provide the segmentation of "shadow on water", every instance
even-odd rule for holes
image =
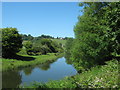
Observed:
[[[25,61],[30,61],[35,60],[35,58],[28,56],[24,56],[16,55],[11,58],[9,59],[15,59]]]
[[[25,68],[23,68],[20,70],[11,70],[2,72],[2,88],[7,88],[5,87],[10,88],[18,88],[18,87],[22,82],[22,77],[20,73],[18,72],[22,70],[23,70],[24,74],[27,76],[31,75],[32,72],[34,68],[38,67],[40,70],[44,70],[45,71],[49,69],[50,69],[50,64],[56,61],[51,61],[53,62],[47,62],[40,65],[36,65]]]
[[[74,74],[76,74],[76,70],[74,69],[75,68],[67,64],[68,62],[70,65],[70,61],[69,60],[66,64],[65,59],[66,58],[61,58],[56,60],[50,61],[48,61],[42,64],[40,64],[36,65],[23,68],[19,68],[19,71],[18,69],[16,70],[11,70],[2,72],[2,85],[3,89],[6,88],[18,88],[20,84],[21,85],[25,83],[27,83],[29,86],[29,83],[34,81],[43,82],[47,82],[49,80],[58,80],[66,76],[76,75]]]
[[[72,65],[72,61],[70,59],[66,59],[66,61],[65,62],[70,65]]]
[[[44,63],[38,66],[41,70],[48,71],[46,70],[50,69],[50,64],[51,64],[56,61],[50,61],[45,63]]]
[[[7,88],[5,87],[10,88],[15,88],[16,86],[16,88],[20,85],[22,81],[21,80],[22,76],[20,75],[18,71],[5,71],[7,72],[2,72],[2,88]]]
[[[51,61],[53,62],[49,61],[42,64],[38,65],[36,65],[25,68],[22,69],[26,76],[27,74],[27,76],[30,75],[32,73],[33,69],[37,67],[38,68],[41,70],[46,71],[49,69],[50,69],[50,64],[51,64],[56,61]]]
[[[24,68],[23,71],[25,74],[26,76],[27,74],[27,76],[31,74],[34,68],[35,67],[26,67],[28,68]]]

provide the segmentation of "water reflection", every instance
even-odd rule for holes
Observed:
[[[19,85],[20,83],[21,85],[22,80],[21,82],[21,78],[22,76],[18,73],[20,72],[14,71],[5,71],[7,72],[2,72],[2,88],[7,88],[5,87],[10,88],[15,88],[16,86],[16,89]]]
[[[72,65],[72,61],[70,59],[66,59],[66,63]]]
[[[38,67],[42,70],[46,70],[45,71],[49,69],[50,69],[50,64],[53,64],[51,63],[56,62],[54,61],[49,62],[51,61],[47,62],[38,66],[36,67]]]
[[[50,64],[51,64],[56,61],[49,61],[42,64],[38,65],[36,65],[28,67],[22,69],[25,74],[26,75],[30,75],[32,72],[34,68],[39,68],[41,70],[48,71],[46,70],[50,69]]]
[[[33,67],[28,67],[24,69],[23,68],[23,72],[26,74],[24,75],[30,75],[31,74],[33,69],[35,68]]]
[[[18,87],[18,86],[26,83],[27,85],[31,84],[29,83],[35,81],[42,82],[46,82],[50,80],[57,80],[61,79],[66,76],[68,76],[75,75],[77,72],[73,66],[69,64],[71,64],[71,61],[70,60],[66,60],[63,56],[62,58],[57,59],[57,61],[50,61],[40,65],[31,66],[24,68],[22,68],[17,71],[18,70],[14,71],[10,71],[4,72],[2,74],[3,77],[2,82],[3,82],[2,84],[3,88],[14,88]]]
[[[72,66],[72,60],[70,60],[70,53],[65,53],[65,57],[66,61],[67,64],[71,64]]]

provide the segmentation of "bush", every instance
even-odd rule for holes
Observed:
[[[33,46],[31,41],[27,41],[23,43],[23,44],[26,49],[26,51],[28,55],[32,55],[33,50],[32,47]]]
[[[16,53],[20,51],[20,48],[22,48],[22,37],[18,32],[16,28],[4,28],[0,30],[2,33],[2,57],[6,57],[5,58],[9,57],[13,57]]]
[[[26,49],[28,55],[39,55],[43,54],[52,53],[62,52],[63,50],[61,46],[55,42],[49,39],[40,39],[42,40],[38,40],[34,42],[28,41],[24,42],[24,46]]]

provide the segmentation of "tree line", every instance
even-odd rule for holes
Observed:
[[[49,35],[42,35],[37,37],[33,37],[31,34],[25,35],[27,34],[20,34],[22,35],[22,39],[25,40],[38,40],[42,38],[48,38],[53,39],[55,38]]]
[[[39,40],[43,38],[45,38],[49,39],[47,38],[52,39],[61,39],[65,40],[69,37],[65,37],[63,38],[64,37],[59,37],[55,38],[55,37],[49,35],[45,35],[43,34],[39,36],[35,37],[30,34],[26,35],[27,34],[20,34],[22,35],[22,39],[25,40],[30,40],[31,41],[32,40],[37,41],[35,40]]]
[[[6,58],[10,58],[16,56],[18,52],[22,50],[24,47],[26,52],[29,55],[38,55],[50,53],[54,53],[63,52],[63,48],[61,44],[56,42],[52,40],[53,37],[45,35],[41,35],[40,37],[36,37],[40,39],[34,40],[32,39],[35,38],[30,35],[26,36],[28,35],[19,34],[18,30],[16,29],[18,28],[14,28],[10,27],[12,28],[4,28],[0,29],[0,33],[2,37],[2,42],[1,40],[2,46],[2,57]]]
[[[120,54],[120,24],[119,26],[120,18],[120,2],[83,2],[78,5],[84,7],[83,11],[83,15],[78,17],[78,21],[76,25],[74,27],[75,38],[74,39],[72,38],[68,39],[66,45],[66,57],[72,60],[74,65],[76,68],[78,70],[83,71],[81,70],[86,70],[96,65],[103,64],[105,63],[103,62],[110,60]]]

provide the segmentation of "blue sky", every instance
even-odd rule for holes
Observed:
[[[19,31],[19,33],[26,34],[30,34],[33,36],[40,36],[41,34],[50,35],[56,37],[74,37],[74,33],[73,30],[74,26],[77,22],[78,21],[77,19],[78,15],[81,15],[80,11],[81,7],[79,7],[77,2],[3,2],[2,7],[2,20],[3,28],[8,27],[14,27],[18,29]]]

